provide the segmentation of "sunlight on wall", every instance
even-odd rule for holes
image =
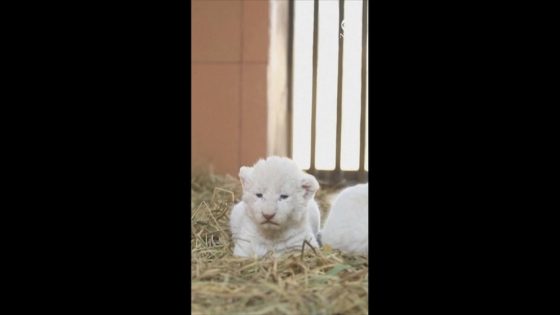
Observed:
[[[346,170],[359,170],[360,137],[361,88],[361,65],[362,45],[361,41],[362,35],[362,1],[345,1],[345,8],[344,49],[343,92],[342,105],[343,103],[341,145],[341,169]]]
[[[339,29],[337,21],[339,17],[338,1],[331,1],[319,3],[319,26],[318,49],[317,97],[316,154],[316,169],[331,170],[335,168],[336,156],[337,91],[338,59],[338,47]]]
[[[312,69],[313,19],[314,5],[313,1],[295,1],[294,4],[295,17],[294,15],[293,78],[293,136],[292,143],[293,147],[292,156],[294,160],[303,169],[308,169],[310,165],[311,112],[312,94]]]

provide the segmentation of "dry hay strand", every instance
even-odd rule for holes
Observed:
[[[192,200],[191,211],[191,303],[193,315],[222,314],[242,314],[246,315],[259,314],[368,314],[368,257],[346,255],[327,247],[315,248],[302,244],[302,249],[287,253],[279,257],[268,255],[262,258],[241,258],[232,256],[233,244],[228,226],[231,207],[238,201],[241,195],[241,188],[238,180],[232,177],[207,174],[200,174],[192,178],[191,187]],[[326,193],[316,195],[322,211],[324,211]]]

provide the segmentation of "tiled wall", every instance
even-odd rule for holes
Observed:
[[[210,165],[216,173],[237,175],[240,166],[253,163],[266,154],[267,124],[266,102],[269,17],[269,0],[193,0],[192,5],[192,117],[192,153],[193,169],[206,168]]]

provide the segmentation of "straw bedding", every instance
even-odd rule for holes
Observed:
[[[312,248],[306,245],[300,251],[287,253],[278,258],[268,256],[258,259],[239,258],[232,255],[233,245],[228,226],[229,213],[234,203],[238,202],[241,195],[241,188],[238,180],[232,177],[207,174],[196,174],[191,178],[191,298],[192,314],[242,314],[246,315],[269,314],[368,314],[368,262],[366,257],[345,255],[328,247]],[[327,196],[328,190],[322,189],[317,194],[316,198],[321,209],[323,221],[329,205]]]

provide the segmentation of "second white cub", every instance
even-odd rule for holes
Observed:
[[[337,196],[332,205],[321,233],[321,240],[323,245],[327,245],[347,253],[354,254],[368,255],[368,184],[360,184],[345,189]]]

